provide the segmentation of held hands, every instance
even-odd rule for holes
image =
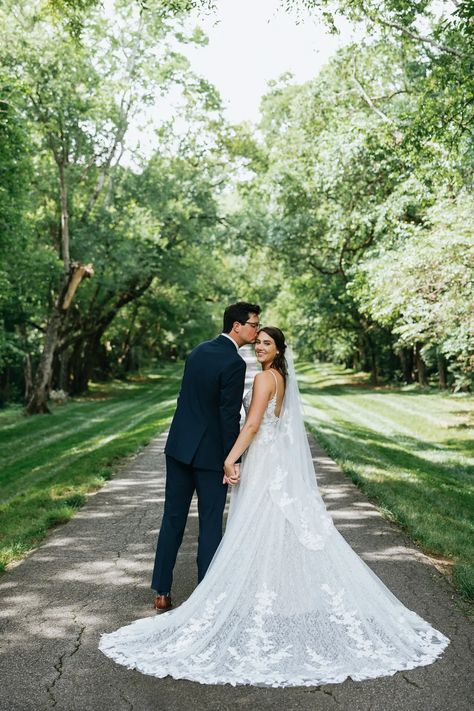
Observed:
[[[224,463],[224,471],[223,484],[228,484],[232,485],[232,486],[240,482],[240,464],[231,463],[226,460]]]

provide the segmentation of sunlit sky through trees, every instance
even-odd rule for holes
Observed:
[[[286,72],[291,72],[298,82],[312,78],[335,51],[350,40],[351,32],[348,23],[341,24],[341,35],[331,35],[320,20],[307,14],[302,15],[298,25],[296,15],[286,13],[278,0],[217,0],[217,11],[206,16],[194,14],[193,20],[202,27],[209,38],[209,46],[201,48],[189,48],[186,53],[195,69],[217,86],[227,106],[227,114],[231,121],[257,120],[260,99],[266,90],[267,82]]]
[[[293,13],[286,13],[280,0],[217,0],[215,12],[194,12],[185,25],[190,29],[200,26],[210,40],[207,46],[180,45],[178,50],[190,59],[193,70],[216,86],[223,100],[226,116],[231,122],[258,121],[260,100],[267,90],[267,83],[288,72],[294,76],[295,82],[303,82],[315,76],[319,70],[340,47],[350,42],[354,37],[354,30],[348,22],[339,17],[337,24],[340,31],[339,35],[331,35],[321,19],[304,12],[298,17]],[[127,144],[138,144],[145,153],[152,150],[154,144],[153,130],[161,119],[171,116],[176,97],[170,96],[151,112],[149,128],[143,131],[143,114],[129,130]],[[106,14],[112,14],[113,1],[105,2]]]

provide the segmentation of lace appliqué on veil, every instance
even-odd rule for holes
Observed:
[[[280,419],[274,415],[274,398],[269,402],[259,430],[242,461],[240,484],[233,489],[225,536],[202,582],[181,606],[162,615],[142,619],[101,637],[99,649],[124,666],[161,678],[169,675],[208,684],[249,684],[272,687],[309,686],[385,676],[432,663],[443,651],[450,640],[398,600],[340,536],[319,494],[299,404],[299,398],[294,370],[289,362],[289,375]],[[252,392],[244,397],[247,411]]]

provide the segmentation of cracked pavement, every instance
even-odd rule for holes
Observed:
[[[343,536],[390,588],[406,604],[452,639],[443,657],[431,665],[380,679],[309,688],[266,689],[253,687],[209,686],[168,678],[160,680],[119,666],[96,649],[101,632],[118,628],[139,617],[154,616],[150,581],[164,498],[164,433],[151,442],[138,456],[128,461],[100,491],[94,494],[70,522],[55,529],[24,561],[11,567],[0,581],[0,623],[2,631],[0,662],[1,686],[0,711],[40,711],[53,708],[59,711],[163,711],[263,709],[283,708],[287,711],[466,711],[474,709],[473,654],[474,628],[460,611],[454,590],[432,564],[397,528],[388,522],[310,438],[318,480],[325,502]],[[173,590],[175,604],[181,603],[196,586],[197,509],[193,500],[185,536],[178,559]]]

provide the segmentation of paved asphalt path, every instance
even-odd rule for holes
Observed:
[[[0,711],[39,711],[50,709],[65,711],[214,711],[280,709],[287,711],[466,711],[474,709],[473,667],[474,629],[458,609],[452,588],[424,555],[412,546],[394,525],[389,524],[319,447],[310,439],[321,492],[341,534],[404,603],[452,639],[443,657],[430,666],[374,680],[308,688],[271,689],[224,685],[210,686],[167,678],[161,680],[118,665],[96,649],[101,631],[111,631],[144,616],[153,616],[150,580],[164,497],[164,435],[159,436],[125,466],[66,524],[53,531],[39,548],[0,578],[0,623],[2,630],[0,664]],[[174,601],[177,605],[188,597],[196,584],[196,554],[197,512],[194,502],[175,571]]]

